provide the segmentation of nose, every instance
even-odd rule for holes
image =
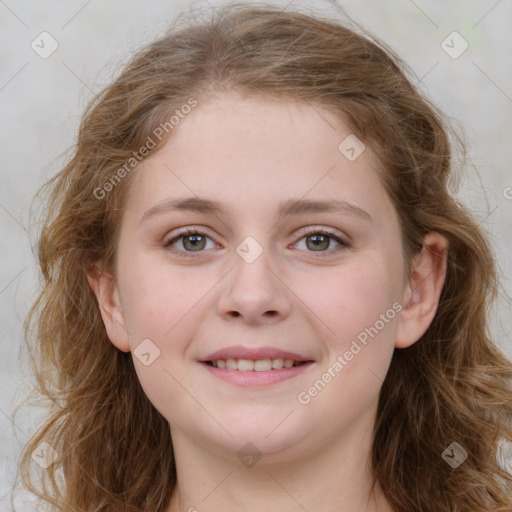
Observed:
[[[246,257],[244,251],[240,250],[233,255],[233,268],[226,277],[218,303],[218,314],[227,320],[237,319],[241,322],[249,324],[270,323],[282,321],[290,314],[291,306],[290,298],[292,294],[286,283],[284,273],[276,262],[270,256],[270,250],[263,250],[256,258],[254,252],[250,257]]]

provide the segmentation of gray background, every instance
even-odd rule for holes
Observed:
[[[37,409],[28,407],[21,411],[15,425],[11,419],[12,410],[32,384],[21,339],[21,325],[38,287],[38,272],[31,247],[37,235],[37,217],[31,219],[29,207],[32,196],[45,179],[55,173],[64,161],[63,153],[72,145],[82,111],[88,99],[110,81],[136,47],[157,37],[176,14],[192,2],[169,0],[43,1],[0,0],[0,114],[1,150],[0,223],[2,242],[0,273],[0,511],[10,510],[10,492],[15,485],[15,467],[23,443],[43,418]],[[422,90],[451,117],[465,138],[473,165],[468,169],[465,182],[459,193],[489,234],[497,255],[503,285],[499,306],[494,315],[494,334],[501,348],[512,358],[512,326],[510,305],[504,297],[511,294],[512,243],[510,237],[512,202],[511,144],[512,140],[512,46],[510,31],[512,0],[451,1],[403,0],[384,2],[377,0],[339,0],[349,15],[395,49],[411,67]],[[43,30],[49,32],[60,46],[49,58],[43,59],[32,49],[31,44]],[[442,49],[441,42],[454,31],[458,31],[470,47],[455,60]],[[328,0],[312,2],[292,2],[315,6],[326,15],[340,16]],[[28,500],[21,492],[15,502],[27,511]],[[203,0],[194,4],[218,6],[223,3]],[[274,2],[285,8],[290,2]]]

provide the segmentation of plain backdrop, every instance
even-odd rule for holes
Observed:
[[[108,0],[46,1],[0,0],[0,181],[0,226],[1,230],[0,307],[0,511],[11,510],[10,497],[13,488],[20,489],[15,477],[15,467],[23,444],[43,417],[35,408],[24,408],[14,423],[11,417],[13,408],[23,397],[31,384],[22,338],[21,326],[39,284],[33,249],[37,236],[37,219],[30,219],[30,202],[37,188],[60,168],[65,159],[62,154],[73,144],[81,114],[87,101],[114,77],[133,50],[163,33],[174,16],[192,3],[178,0]],[[512,199],[512,42],[511,38],[512,0],[451,1],[401,0],[386,3],[379,0],[339,0],[340,4],[352,18],[392,47],[409,65],[421,90],[453,120],[467,143],[471,164],[459,193],[490,237],[497,256],[502,285],[499,307],[494,316],[493,333],[498,343],[508,356],[512,356],[512,327],[510,303],[505,300],[506,293],[511,295],[512,245],[511,239]],[[325,16],[340,17],[339,12],[327,0],[312,2],[273,2],[286,9],[298,4],[312,6]],[[204,0],[194,4],[218,6],[224,3]],[[40,54],[50,50],[52,44],[59,47],[44,59]],[[23,503],[22,492],[15,503]]]

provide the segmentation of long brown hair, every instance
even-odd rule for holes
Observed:
[[[512,364],[493,343],[488,331],[488,316],[498,289],[495,263],[485,234],[462,204],[456,201],[449,189],[453,177],[455,148],[464,156],[464,144],[443,115],[412,84],[407,67],[392,50],[359,27],[307,13],[263,5],[230,4],[207,19],[181,26],[178,21],[167,34],[137,53],[114,82],[93,100],[83,116],[74,153],[65,167],[41,188],[46,207],[38,254],[44,284],[26,320],[25,333],[38,394],[48,400],[48,417],[24,449],[17,472],[26,487],[57,511],[163,511],[177,482],[169,425],[149,401],[139,383],[130,354],[119,351],[109,342],[95,297],[86,279],[92,263],[101,259],[109,269],[115,270],[117,242],[125,195],[135,171],[125,165],[152,138],[158,149],[172,134],[169,114],[194,100],[200,103],[216,91],[239,91],[249,95],[290,99],[321,105],[339,114],[361,140],[375,151],[383,167],[383,182],[399,214],[406,262],[421,248],[424,235],[435,230],[449,239],[447,276],[436,315],[424,336],[408,349],[395,349],[380,395],[372,452],[373,474],[396,512],[511,512],[512,476],[497,461],[500,442],[512,442]],[[50,466],[39,472],[42,484],[36,487],[30,474],[35,467],[30,455],[44,440],[59,455]],[[467,452],[467,459],[455,470],[441,456],[454,441]],[[155,128],[166,125],[165,135],[155,141]]]

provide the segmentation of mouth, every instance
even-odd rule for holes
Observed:
[[[284,368],[291,368],[305,365],[314,361],[299,361],[291,359],[279,358],[270,358],[253,360],[251,359],[239,359],[229,358],[227,359],[219,359],[208,361],[202,361],[206,364],[212,367],[216,368],[241,371],[245,372],[250,371],[259,372],[280,370]]]
[[[237,386],[257,388],[269,386],[290,379],[296,378],[316,366],[316,361],[305,355],[281,349],[274,346],[266,346],[254,347],[237,345],[218,350],[207,355],[198,361],[204,369],[216,378]]]

